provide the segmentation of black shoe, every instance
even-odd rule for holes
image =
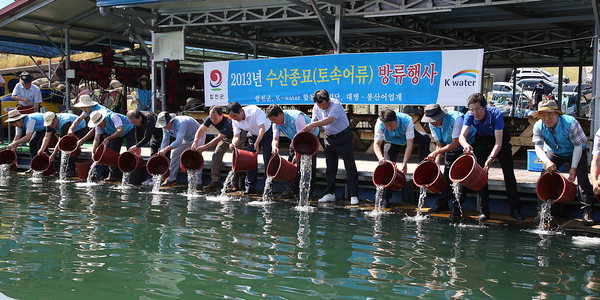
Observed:
[[[488,211],[487,213],[481,213],[478,217],[479,220],[481,221],[485,221],[490,219],[490,215]]]
[[[439,206],[435,205],[435,206],[431,208],[428,212],[429,214],[442,212],[444,211],[448,211],[449,209],[449,207],[445,206]]]
[[[31,169],[28,169],[26,172],[25,170],[25,174],[29,174],[33,173],[33,169],[29,168]]]
[[[451,216],[454,218],[460,218],[462,215],[461,209],[457,206],[454,206],[452,209]]]
[[[280,194],[279,198],[282,199],[291,199],[296,198],[296,193],[295,193],[291,190],[286,190],[286,191]]]
[[[247,190],[246,190],[242,193],[245,195],[254,195],[258,194],[255,192],[257,191],[253,189],[249,189]]]
[[[511,217],[515,219],[520,221],[524,220],[524,218],[521,214],[519,209],[514,209],[512,210],[511,211]]]
[[[226,189],[226,193],[240,192],[238,191],[242,190],[234,186],[230,186]]]
[[[584,226],[590,226],[594,225],[594,221],[592,215],[592,209],[590,208],[585,208],[582,213],[582,222]]]

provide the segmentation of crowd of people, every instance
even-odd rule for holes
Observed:
[[[31,156],[48,151],[49,139],[55,133],[58,137],[76,135],[79,147],[94,136],[92,152],[103,146],[119,152],[124,144],[129,151],[138,151],[141,147],[149,146],[153,155],[164,155],[170,158],[169,174],[161,184],[166,187],[175,185],[179,171],[181,153],[190,148],[201,152],[213,149],[210,183],[202,186],[205,191],[213,191],[221,188],[221,172],[224,154],[237,148],[262,154],[263,162],[266,167],[272,154],[280,154],[280,136],[292,139],[299,132],[309,132],[319,137],[320,130],[324,131],[323,145],[326,167],[326,187],[319,203],[336,201],[336,181],[339,159],[344,161],[348,199],[351,205],[358,204],[358,175],[353,147],[353,136],[347,115],[340,101],[331,97],[326,90],[317,90],[312,97],[314,103],[311,116],[295,109],[284,109],[275,103],[264,110],[254,105],[243,106],[236,102],[229,103],[227,107],[211,106],[207,117],[201,124],[192,117],[165,112],[157,114],[147,110],[148,102],[140,99],[140,107],[124,114],[116,113],[96,102],[87,94],[80,95],[74,107],[82,111],[80,115],[54,112],[22,114],[17,110],[10,111],[8,121],[17,128],[15,138],[6,148],[13,149],[18,145],[29,142]],[[437,104],[426,105],[421,121],[428,124],[436,148],[430,152],[431,139],[428,134],[416,130],[411,115],[389,109],[381,109],[374,131],[374,153],[380,164],[398,161],[397,168],[406,174],[409,161],[416,146],[419,161],[430,160],[444,165],[444,175],[448,180],[450,165],[463,154],[472,154],[486,173],[494,161],[498,160],[502,169],[511,216],[517,220],[523,220],[520,197],[517,188],[509,133],[505,128],[503,115],[497,107],[490,106],[482,94],[476,92],[466,100],[466,113],[449,111]],[[555,100],[545,100],[540,102],[534,116],[541,119],[534,125],[532,141],[537,155],[544,164],[544,172],[554,172],[565,163],[569,165],[568,180],[578,182],[578,190],[584,224],[594,224],[592,210],[595,194],[600,194],[600,131],[596,133],[591,170],[592,182],[588,180],[589,167],[587,162],[586,137],[580,124],[575,118],[563,114]],[[451,211],[451,216],[461,216],[460,206],[466,199],[464,187],[454,194],[449,185],[439,196],[430,212]],[[244,183],[240,183],[241,174],[237,174],[227,191],[241,191],[246,195],[257,194],[257,170],[246,171]],[[477,192],[481,221],[490,218],[488,185]],[[299,192],[299,173],[297,181],[287,184],[281,198],[295,198]],[[107,172],[99,172],[98,179],[119,180],[122,175],[117,167],[110,167]],[[206,143],[206,133],[210,127],[215,127],[219,134]],[[389,207],[392,191],[385,189],[382,206]],[[298,164],[295,150],[290,146],[288,160]],[[405,196],[412,192],[412,185],[408,183],[404,190]],[[316,169],[316,156],[313,156],[313,174]],[[141,78],[142,86],[147,86],[147,78]],[[55,151],[50,154],[52,160],[57,156]],[[25,104],[36,103],[24,98]]]

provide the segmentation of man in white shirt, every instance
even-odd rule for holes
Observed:
[[[231,102],[228,106],[228,115],[232,118],[233,124],[233,130],[234,136],[230,148],[232,150],[238,145],[242,129],[247,131],[247,142],[245,150],[258,153],[262,148],[263,163],[266,168],[270,159],[272,150],[271,144],[273,132],[271,127],[272,123],[267,117],[265,113],[258,107],[253,105],[243,107],[237,102]],[[245,189],[244,194],[247,195],[256,193],[257,170],[246,171]]]
[[[32,84],[33,78],[31,74],[27,72],[23,72],[20,76],[21,81],[15,85],[12,95],[13,100],[19,101],[18,106],[21,107],[30,106],[34,106],[34,112],[39,112],[39,106],[43,99],[41,93],[40,89],[36,86]]]

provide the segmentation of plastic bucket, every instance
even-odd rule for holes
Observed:
[[[417,186],[428,189],[431,193],[439,193],[443,192],[446,188],[448,184],[447,180],[443,175],[438,164],[432,161],[424,161],[418,165],[414,172],[413,177],[413,181]]]
[[[133,172],[145,167],[145,161],[138,155],[132,152],[127,151],[127,152],[122,153],[119,157],[117,165],[120,171],[124,173],[128,173]]]
[[[287,182],[291,182],[295,180],[297,173],[297,166],[290,162],[282,158],[280,155],[276,154],[271,157],[268,164],[267,169],[267,176],[274,180]]]
[[[204,165],[204,160],[201,152],[192,149],[188,149],[184,151],[183,151],[181,155],[180,164],[180,168],[186,172],[188,171],[186,170],[197,170],[201,169]]]
[[[169,176],[169,167],[170,159],[163,155],[155,155],[148,160],[146,167],[147,172],[152,176],[157,175],[161,175],[165,177]]]
[[[50,161],[50,157],[45,153],[44,153],[36,155],[32,159],[30,165],[31,169],[35,171],[41,172],[44,175],[52,175],[52,174],[54,170],[53,166]]]
[[[89,161],[77,162],[75,164],[77,176],[80,180],[87,180],[88,175],[92,164],[94,162],[87,160]]]
[[[59,139],[57,146],[58,150],[62,151],[63,152],[69,153],[71,157],[78,157],[81,152],[81,148],[77,147],[78,138],[75,136],[64,136]]]
[[[406,183],[406,178],[404,174],[399,170],[397,168],[395,162],[385,161],[385,163],[381,165],[378,165],[373,173],[372,178],[373,184],[376,186],[382,186],[387,189],[396,190],[401,190]]]
[[[301,155],[315,155],[319,148],[319,141],[317,137],[313,133],[307,132],[301,132],[296,134],[292,140],[291,145],[295,152]]]
[[[6,164],[11,165],[15,164],[17,160],[17,156],[16,151],[7,149],[0,151],[0,164]]]
[[[576,185],[572,182],[571,182],[561,174],[557,172],[546,172],[538,180],[536,186],[536,193],[539,199],[544,201],[548,200],[552,200],[552,203],[560,202],[565,203],[571,202],[576,197],[577,191]]]
[[[244,171],[253,170],[257,169],[257,163],[258,165],[257,159],[258,153],[253,152],[236,148],[233,154],[233,158],[232,171]]]
[[[117,166],[117,164],[119,157],[119,153],[103,145],[99,145],[101,146],[98,146],[94,154],[93,155],[93,160],[97,162],[98,164],[108,166]]]
[[[454,162],[450,169],[449,177],[452,182],[456,182],[464,186],[473,191],[478,191],[482,189],[487,185],[488,179],[488,174],[484,172],[482,167],[478,164],[474,156],[470,155],[462,155]]]
[[[32,105],[28,106],[23,106],[16,109],[22,114],[30,114],[34,112],[34,108],[36,108]]]

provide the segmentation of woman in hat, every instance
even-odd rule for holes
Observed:
[[[16,84],[13,90],[12,96],[13,100],[19,101],[18,107],[23,107],[34,106],[34,112],[39,112],[39,106],[43,99],[42,100],[41,90],[36,86],[32,84],[33,78],[31,74],[27,72],[23,72],[20,76],[20,82]]]
[[[138,110],[143,111],[149,111],[151,103],[151,95],[152,97],[149,79],[147,75],[142,75],[138,80],[139,87],[136,90],[136,98],[138,105]]]
[[[8,112],[8,118],[5,122],[10,124],[16,127],[16,132],[13,141],[7,147],[7,149],[16,149],[16,147],[24,143],[29,142],[29,148],[31,157],[35,156],[40,148],[45,129],[43,115],[42,113],[23,114],[18,110],[15,109]]]
[[[579,122],[572,116],[564,115],[559,109],[557,102],[553,100],[545,100],[539,103],[538,110],[533,116],[540,119],[534,124],[532,141],[534,145],[537,156],[544,164],[545,172],[554,172],[561,166],[566,163],[570,166],[568,180],[572,182],[577,178],[578,180],[578,195],[581,202],[581,207],[583,224],[587,226],[593,225],[592,207],[594,202],[594,196],[593,189],[588,177],[588,168],[586,144],[587,138]],[[545,201],[551,199],[540,199],[538,200]]]

